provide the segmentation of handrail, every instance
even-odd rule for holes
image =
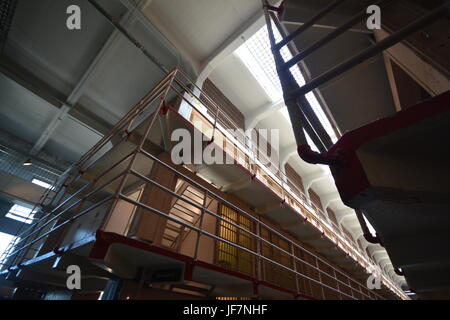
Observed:
[[[366,60],[391,47],[415,32],[419,31],[422,28],[432,23],[437,19],[446,15],[449,10],[448,4],[444,4],[425,15],[394,33],[373,45],[346,60],[308,82],[304,86],[287,93],[290,96],[297,96],[304,95],[330,80],[342,74]]]
[[[296,85],[289,68],[301,61],[305,57],[336,37],[349,28],[366,14],[366,10],[360,12],[354,16],[343,25],[295,56],[289,62],[284,62],[280,52],[280,46],[275,43],[275,38],[272,25],[272,20],[276,22],[278,20],[267,6],[267,0],[262,0],[271,45],[289,113],[292,120],[294,132],[298,147],[298,153],[301,158],[307,162],[315,164],[322,164],[336,166],[340,166],[345,164],[345,160],[339,156],[334,156],[326,153],[327,147],[320,144],[322,138],[327,136],[321,124],[316,122],[316,118],[309,114],[310,109],[304,95],[312,90],[316,89],[320,85],[351,68],[367,58],[391,46],[419,28],[429,23],[435,18],[440,16],[447,12],[447,7],[443,6],[437,9],[410,25],[404,28],[389,38],[365,50],[318,77],[310,81],[301,87]],[[316,152],[312,151],[304,136],[303,130],[306,130],[310,135],[316,133],[315,139],[311,137],[318,147],[320,152]],[[396,288],[383,274],[383,278],[393,287],[387,286],[392,290],[398,293]],[[394,0],[381,0],[376,3],[379,5],[385,5]],[[355,246],[344,234],[344,238],[351,244],[348,246],[354,250]],[[294,37],[287,35],[284,39],[288,38],[287,45]],[[367,262],[364,253],[361,258]],[[371,239],[369,235],[365,232],[365,237]],[[359,255],[359,249],[356,248],[355,252]],[[309,28],[313,23],[308,23]],[[341,231],[336,235],[341,236]],[[325,15],[328,9],[324,9]],[[279,44],[284,44],[282,40]]]
[[[303,60],[311,54],[331,41],[335,39],[342,34],[352,27],[357,23],[363,20],[367,13],[366,7],[353,16],[342,25],[332,31],[325,36],[302,51],[297,55],[283,65],[283,68],[287,70],[302,60]],[[382,6],[388,4],[394,0],[381,0],[377,2],[376,1],[375,5]]]
[[[281,181],[275,181],[282,190],[286,190],[281,182],[284,179],[290,182],[290,186],[295,188],[296,190],[301,196],[303,202],[302,206],[309,205],[305,201],[306,195],[300,190],[296,187],[294,183],[291,182],[289,177],[282,172],[282,171],[278,169],[278,176],[276,173],[275,176]],[[188,101],[186,102],[200,114],[212,125],[214,123],[205,116],[200,112],[202,111],[196,108],[198,107]],[[246,143],[240,144],[246,149],[242,150],[246,152],[249,156],[252,151],[249,147],[248,149]],[[315,212],[322,212],[326,216],[323,210],[319,209],[320,208],[316,208],[310,212],[314,215]],[[318,216],[314,216],[319,225],[325,224]],[[184,86],[185,89],[192,97],[197,98],[190,90],[190,89]],[[359,249],[350,242],[351,246],[355,250],[359,251]],[[340,234],[343,232],[339,229],[335,230],[332,230]],[[259,165],[263,170],[268,169],[263,165]],[[202,95],[208,96],[204,92],[199,89]],[[174,88],[173,89],[181,96],[181,93]],[[274,173],[269,170],[268,173],[269,175]],[[364,254],[360,254],[361,257],[364,257]],[[288,196],[284,193],[283,197]],[[222,130],[220,127],[219,129],[221,132]],[[226,136],[224,132],[221,133]],[[199,103],[203,103],[200,100]],[[343,234],[342,237],[345,238]]]
[[[298,36],[312,26],[322,18],[333,10],[341,4],[347,0],[335,0],[335,1],[331,3],[326,7],[292,33],[285,37],[281,42],[277,43],[274,47],[275,50],[279,50]]]
[[[126,174],[126,172],[121,172],[101,185],[97,187],[87,194],[80,198],[75,202],[65,209],[54,216],[49,220],[44,223],[39,229],[33,231],[24,238],[24,240],[35,234],[37,234],[52,222],[55,221],[64,214],[68,212],[72,208],[83,201],[102,190],[107,186],[122,176]],[[29,247],[30,243],[32,244],[36,242],[36,240],[33,240],[20,248],[16,250],[8,256],[8,258],[16,254],[24,249],[24,247]],[[73,220],[72,218],[69,219]]]
[[[315,253],[311,252],[304,247],[294,242],[290,239],[276,230],[265,224],[249,213],[223,198],[218,195],[214,195],[214,197],[232,209],[242,214],[254,222],[259,224],[282,239],[293,244],[297,248],[301,250],[306,251],[315,258],[322,263],[334,269],[344,276],[348,277],[347,275],[338,269],[337,269]],[[207,188],[183,174],[178,171],[174,168],[168,164],[162,161],[144,150],[141,150],[142,154],[175,173],[186,181],[198,188],[205,191],[208,190]],[[151,181],[149,178],[142,176],[142,179],[149,181]],[[215,214],[207,209],[205,209],[209,214]],[[279,249],[290,255],[291,254],[280,248]],[[359,284],[356,280],[349,278],[354,282]],[[238,225],[233,225],[238,228],[243,228]],[[166,191],[168,191],[167,188],[161,187]],[[227,223],[234,224],[229,221],[227,219]],[[247,230],[246,229],[245,232],[252,233]],[[190,204],[196,206],[194,203]],[[154,182],[151,183],[155,184]]]
[[[152,207],[139,202],[121,194],[120,198],[125,201],[154,213],[169,220],[201,234],[207,236],[241,250],[277,266],[320,285],[344,295],[350,298],[354,299],[354,297],[343,292],[337,289],[327,285],[320,281],[309,277],[267,257],[250,249],[211,233],[193,225],[185,222],[175,217],[171,216]],[[326,275],[331,277],[331,275],[315,266],[271,243],[265,239],[236,224],[231,221],[204,208],[206,213],[207,212],[216,218],[243,230],[243,231],[251,234],[257,238],[257,240],[262,241],[282,252],[290,257],[311,267],[318,271],[320,273],[325,273]],[[336,278],[333,279],[351,289],[357,291],[351,286]],[[362,286],[362,285],[347,275],[343,274],[347,279],[355,282],[358,286]],[[370,298],[370,296],[358,290],[359,293]],[[339,272],[341,271],[331,266],[334,270]],[[376,294],[379,298],[383,298],[380,295]]]
[[[307,207],[303,201],[307,198],[302,191],[298,190],[293,182],[285,175],[284,176],[289,183],[288,184],[281,182],[283,178],[282,173],[279,169],[278,175],[274,176],[281,181],[274,180],[272,181],[280,187],[284,199],[289,199],[289,201],[297,201],[300,209],[295,211],[312,222],[315,227],[322,231],[327,230],[336,237],[336,240],[340,248],[341,248],[345,251],[352,252],[353,248],[350,244],[346,244],[346,241],[338,240],[343,235],[338,234],[332,226],[322,221],[319,216],[314,215],[313,213],[318,211],[318,208],[307,209]],[[269,226],[263,223],[249,213],[217,195],[214,195],[214,197],[234,210],[244,215],[260,226],[268,230],[290,244],[296,249],[305,251],[323,264],[331,268],[336,272],[346,277],[356,284],[362,285],[355,280],[351,278],[343,272],[336,268],[321,257],[305,248]],[[143,104],[137,104],[128,114],[133,116],[127,117],[127,121],[120,121],[115,129],[113,129],[111,133],[104,138],[105,143],[120,130],[116,128],[122,127],[134,121],[134,119],[140,114],[136,110],[142,111],[149,106],[148,100],[141,100]],[[181,177],[202,190],[205,190],[206,188],[189,178],[151,154],[139,147],[136,152],[141,154],[174,171]],[[179,84],[176,79],[176,75],[178,70],[174,70],[171,74],[172,80],[167,82],[163,82],[159,89],[167,94],[169,88],[176,90],[174,86]],[[81,201],[81,199],[71,206],[58,214],[45,224],[41,225],[37,231],[43,230],[43,228],[69,210],[75,205]],[[298,261],[303,261],[293,257],[292,253],[270,243],[265,240],[260,240],[270,246],[275,248],[284,254]],[[20,251],[42,239],[56,229],[54,227],[48,232],[36,239],[16,251]],[[101,149],[101,145],[96,145],[88,152],[89,156],[83,159],[89,159],[98,153]],[[65,225],[76,219],[80,216],[79,214],[63,222]],[[286,187],[293,188],[293,187],[297,190],[292,195],[287,191]],[[105,185],[102,185],[82,198],[85,198],[93,194],[92,192],[98,191]],[[254,162],[253,164],[262,169],[265,170],[264,165]],[[254,237],[260,237],[256,234],[245,229],[244,231],[250,234]],[[124,174],[137,174],[132,170],[121,173]],[[244,148],[246,147],[246,143],[239,145],[235,144],[235,149],[240,146]],[[205,207],[205,213],[210,214],[214,214]],[[147,132],[143,139],[147,139],[148,133],[151,132],[147,128]],[[300,195],[301,201],[295,200],[295,196]],[[235,225],[236,228],[243,229],[239,225]],[[129,154],[121,160],[122,161],[130,156]],[[67,202],[64,202],[57,207],[59,208]],[[185,92],[189,92],[189,88],[185,88]],[[36,234],[36,232],[32,232],[29,236]],[[12,255],[18,254],[15,251]],[[250,156],[248,161],[252,161]],[[358,256],[358,251],[356,251],[356,256]],[[120,194],[116,195],[120,198]],[[191,205],[195,205],[195,203],[191,203]],[[84,215],[87,211],[83,211]],[[155,90],[150,91],[155,93]],[[98,159],[93,162],[96,163]],[[79,172],[78,175],[83,174]],[[118,179],[120,176],[114,178]],[[59,224],[57,228],[61,227]],[[246,150],[249,152],[252,150]]]
[[[308,218],[316,221],[315,227],[326,228],[337,236],[337,238],[340,238],[339,245],[344,251],[348,251],[351,256],[355,255],[359,257],[359,262],[361,263],[360,259],[364,262],[363,266],[367,267],[371,265],[370,261],[367,260],[365,253],[361,252],[359,247],[356,246],[356,244],[348,240],[343,233],[341,229],[337,229],[331,228],[325,223],[318,216],[314,215],[314,210],[308,212],[312,215]],[[193,104],[188,101],[185,101],[189,104],[201,115],[205,117],[199,109]],[[285,190],[284,186],[279,182],[275,181],[279,187]],[[304,193],[297,188],[297,191],[306,199]],[[248,148],[242,150],[247,152],[248,155],[252,150]],[[207,94],[197,87],[201,94],[207,96]],[[302,206],[306,209],[305,204],[308,205],[302,198],[303,201]],[[190,92],[191,90],[185,86],[184,87],[187,92]],[[191,91],[191,97],[198,98]],[[248,145],[244,142],[241,146],[245,147]],[[259,166],[264,170],[267,168],[264,166]],[[206,118],[206,120],[212,124],[212,121]],[[284,191],[284,197],[289,196]],[[278,179],[282,180],[284,178],[277,176]],[[284,176],[289,182],[289,178],[285,175]],[[279,174],[283,174],[280,169]],[[204,102],[199,101],[200,105]],[[319,211],[318,207],[315,211]],[[300,214],[304,214],[301,211]],[[270,174],[270,171],[267,172]],[[323,231],[322,229],[319,230]]]

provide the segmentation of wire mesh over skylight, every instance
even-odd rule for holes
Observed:
[[[273,102],[280,101],[283,97],[283,92],[276,68],[274,58],[270,47],[270,43],[267,26],[264,26],[247,40],[237,49],[235,53],[244,63],[271,100]],[[333,142],[337,142],[337,138],[332,127],[321,106],[315,96],[313,92],[309,92],[306,97],[325,129],[330,136]],[[305,79],[302,74],[299,67],[295,64],[290,70],[297,83],[302,87],[305,83]],[[286,45],[281,51],[281,55],[286,62],[294,56]],[[277,42],[281,41],[282,37],[277,28],[274,26],[274,33]],[[282,114],[290,121],[287,111]]]

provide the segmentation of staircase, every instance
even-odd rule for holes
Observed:
[[[192,186],[180,180],[176,188],[176,193],[181,195],[181,199],[178,198],[174,199],[169,215],[170,216],[192,225],[196,225],[200,219],[201,209],[183,200],[183,198],[200,206],[204,206],[204,193]],[[184,240],[191,230],[178,223],[168,220],[162,238],[162,245],[169,249],[177,251]],[[206,203],[207,206],[210,203]]]

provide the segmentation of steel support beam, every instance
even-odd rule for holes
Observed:
[[[288,93],[289,96],[295,97],[304,95],[336,77],[351,69],[357,65],[389,48],[393,46],[407,37],[440,18],[446,15],[448,11],[448,4],[441,6],[419,19],[373,45],[326,72],[312,80],[300,88]]]
[[[11,80],[15,82],[52,106],[59,109],[62,107],[67,99],[62,93],[49,86],[48,84],[37,78],[34,75],[6,57],[2,57],[0,60],[0,72]],[[68,111],[68,115],[77,121],[81,122],[91,130],[96,133],[105,134],[113,127],[108,123],[91,112],[83,106],[78,104]]]
[[[346,0],[335,0],[335,1],[331,3],[316,15],[306,22],[296,30],[283,39],[283,40],[275,45],[274,49],[279,50],[295,38],[301,34],[333,10]]]
[[[316,42],[301,52],[283,65],[283,68],[287,70],[299,62],[303,60],[311,54],[341,35],[366,17],[367,13],[367,9],[365,8],[352,17],[346,22],[321,39]],[[385,4],[393,0],[383,0],[376,3],[379,5]]]

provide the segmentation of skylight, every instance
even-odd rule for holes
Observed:
[[[236,50],[236,54],[244,63],[272,101],[273,102],[279,101],[282,97],[282,92],[280,82],[277,73],[276,68],[270,48],[270,44],[266,27],[263,27],[242,45]]]
[[[363,214],[363,216],[364,220],[372,236],[376,237],[377,235],[377,233],[373,226],[371,224]]]
[[[14,244],[17,243],[18,240],[19,239],[14,236],[9,234],[3,233],[0,232],[0,257],[2,256],[4,252],[8,249],[9,244],[14,240]]]
[[[5,216],[5,217],[16,220],[17,221],[29,224],[31,224],[34,218],[34,215],[35,211],[31,208],[15,204]]]
[[[264,26],[236,50],[235,54],[242,60],[259,84],[264,90],[273,103],[283,98],[283,92],[270,46],[267,26]],[[321,106],[315,96],[313,92],[309,92],[306,97],[325,129],[330,136],[333,142],[337,142],[337,138],[328,119],[323,111]],[[299,67],[296,65],[290,69],[299,86],[305,85],[305,79],[302,74]],[[293,56],[289,48],[285,46],[281,51],[281,55],[285,61],[290,60]],[[277,42],[281,41],[282,37],[277,28],[274,28],[275,37]],[[282,112],[286,118],[290,123],[290,120],[287,112]]]

